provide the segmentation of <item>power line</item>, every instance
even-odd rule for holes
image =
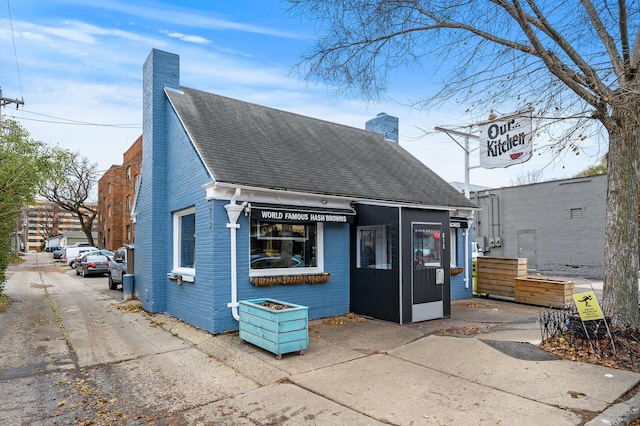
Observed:
[[[107,123],[97,123],[87,122],[76,120],[58,117],[34,112],[22,109],[24,110],[21,111],[38,116],[50,118],[57,121],[37,119],[35,118],[26,118],[24,117],[21,119],[26,120],[50,123],[55,124],[75,125],[84,126],[98,126],[103,127],[126,128],[140,128],[143,126],[139,123],[115,123],[111,124]]]
[[[18,78],[20,90],[21,99],[23,99],[23,94],[22,89],[21,78],[18,60],[13,25],[10,4],[9,0],[7,0],[8,13],[9,17],[11,32],[13,44],[14,54],[15,59]],[[12,102],[16,102],[17,106],[25,103],[22,101],[12,100]],[[0,106],[6,105],[5,103],[1,103]],[[1,91],[0,93],[0,99],[1,97]],[[4,99],[1,100],[4,102]]]

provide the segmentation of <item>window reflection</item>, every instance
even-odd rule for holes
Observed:
[[[262,221],[251,219],[251,269],[317,267],[316,249],[317,243],[317,226],[316,222],[300,223],[289,223]]]
[[[375,226],[360,226],[357,230],[358,245],[357,264],[357,268],[384,269],[391,269],[391,245],[390,234],[388,225],[377,225]]]
[[[427,267],[441,267],[442,236],[441,225],[437,224],[415,224],[412,226],[413,232],[413,242],[414,264],[414,269],[423,269]]]

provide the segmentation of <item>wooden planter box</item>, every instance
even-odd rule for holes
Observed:
[[[525,278],[516,278],[515,297],[516,302],[540,306],[549,307],[560,308],[567,303],[571,303],[575,285],[573,281],[567,281],[557,280],[541,277],[529,277]]]
[[[476,293],[497,296],[515,298],[515,294],[516,278],[526,278],[527,274],[527,258],[510,258],[488,257],[483,256],[476,259],[477,263],[476,270]]]
[[[256,299],[239,302],[239,338],[273,353],[280,359],[282,354],[298,351],[301,355],[308,346],[308,307],[293,304],[272,299]],[[286,309],[274,309],[260,304],[264,302],[288,306]]]

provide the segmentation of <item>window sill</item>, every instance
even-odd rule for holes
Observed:
[[[167,277],[171,280],[175,280],[178,284],[182,284],[183,282],[194,283],[195,281],[195,275],[188,275],[181,271],[173,271],[169,273],[167,273]]]
[[[250,277],[277,276],[299,275],[312,274],[319,274],[325,272],[319,267],[300,267],[296,268],[276,268],[254,269],[250,269],[249,274]]]

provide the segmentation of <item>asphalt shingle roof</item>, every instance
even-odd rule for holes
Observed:
[[[234,184],[309,193],[351,197],[359,199],[429,206],[474,207],[463,195],[396,143],[387,141],[379,134],[192,89],[181,87],[181,92],[166,90],[167,95],[215,181]]]

